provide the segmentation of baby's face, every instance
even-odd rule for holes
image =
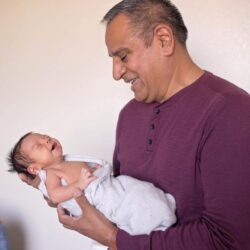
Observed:
[[[45,168],[50,165],[53,164],[57,163],[62,160],[63,156],[62,147],[60,143],[57,139],[49,137],[49,136],[36,133],[31,133],[33,134],[28,135],[23,141],[21,145],[21,150],[33,161],[39,166],[41,166],[41,168]]]

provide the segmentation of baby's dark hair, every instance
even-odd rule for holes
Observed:
[[[29,132],[21,137],[17,143],[15,145],[8,155],[7,160],[10,167],[11,168],[7,171],[12,172],[23,173],[29,177],[33,179],[35,178],[35,175],[30,174],[27,169],[28,167],[32,162],[32,161],[25,153],[21,151],[21,146],[24,139],[31,134],[33,133],[31,132]]]

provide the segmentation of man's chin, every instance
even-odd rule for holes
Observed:
[[[134,97],[136,101],[148,104],[155,102],[154,101],[141,96],[137,96],[135,95]]]

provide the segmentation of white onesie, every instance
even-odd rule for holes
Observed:
[[[93,164],[100,164],[102,167],[96,170],[93,175],[99,177],[88,185],[84,192],[89,202],[106,216],[111,221],[117,225],[117,227],[127,232],[132,235],[150,234],[151,231],[160,230],[164,230],[176,222],[175,210],[176,206],[174,197],[173,196],[162,191],[149,182],[141,181],[131,177],[122,175],[117,177],[112,176],[112,167],[108,162],[90,157],[75,155],[64,156],[66,161],[77,161],[86,162],[88,165],[93,166]],[[74,199],[69,200],[60,204],[73,215],[78,216],[82,213],[80,208]],[[48,197],[48,196],[45,184],[46,178],[46,172],[43,170],[38,173],[41,180],[39,188],[44,195]],[[62,185],[67,185],[64,179],[62,181]]]

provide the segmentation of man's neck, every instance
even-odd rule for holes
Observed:
[[[184,48],[178,48],[177,52],[178,51],[173,59],[172,66],[173,69],[168,89],[166,98],[164,99],[166,100],[180,91],[184,88],[192,84],[204,74],[204,71],[193,62],[186,49]]]

